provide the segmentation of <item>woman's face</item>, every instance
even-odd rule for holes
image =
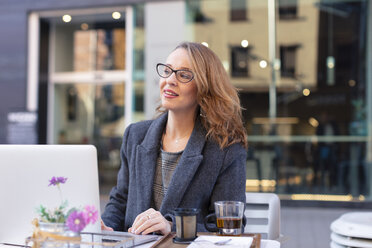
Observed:
[[[197,107],[197,88],[196,83],[194,79],[187,83],[181,83],[176,77],[175,73],[173,73],[167,78],[160,78],[160,82],[159,86],[162,105],[165,109],[176,112],[195,112]],[[186,50],[180,48],[173,51],[168,57],[165,63],[174,70],[178,70],[183,69],[191,71],[191,64],[188,57]]]

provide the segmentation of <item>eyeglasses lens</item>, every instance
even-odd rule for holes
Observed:
[[[193,78],[193,73],[191,71],[187,71],[186,70],[182,71],[178,71],[177,75],[176,75],[178,80],[182,82],[186,83],[192,80]]]
[[[165,78],[169,77],[172,73],[172,70],[166,66],[161,64],[158,64],[157,67],[157,71],[159,75],[160,76],[164,78]]]
[[[166,78],[170,77],[173,72],[177,73],[176,74],[176,77],[180,82],[185,83],[190,82],[193,78],[194,76],[192,71],[184,70],[174,70],[171,68],[167,66],[162,64],[158,64],[157,67],[157,71],[160,77]]]

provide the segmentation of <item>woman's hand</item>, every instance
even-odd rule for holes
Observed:
[[[102,220],[101,221],[101,230],[109,231],[113,231],[113,228],[109,227],[106,226]]]
[[[171,222],[170,222],[164,218],[160,212],[151,208],[137,216],[131,228],[128,229],[128,233],[129,232],[136,234],[148,234],[154,232],[159,232],[164,235],[168,234],[171,230]]]

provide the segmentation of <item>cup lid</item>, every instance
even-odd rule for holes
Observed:
[[[173,211],[176,216],[191,216],[195,215],[199,213],[199,209],[195,208],[175,208],[177,209],[173,209],[175,210]]]

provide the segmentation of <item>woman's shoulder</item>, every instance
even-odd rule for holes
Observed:
[[[210,140],[209,139],[206,144],[208,148],[205,150],[208,150],[208,154],[211,156],[221,156],[228,160],[233,159],[238,157],[245,158],[246,158],[247,154],[247,150],[245,149],[243,144],[239,143],[234,143],[226,147],[222,148],[219,146],[217,142]]]
[[[208,146],[213,147],[214,150],[219,150],[219,151],[224,153],[233,152],[246,152],[246,150],[243,144],[238,142],[231,144],[223,148],[220,147],[217,141],[216,141],[212,139],[207,139],[207,142]]]
[[[124,135],[124,139],[130,142],[141,142],[145,137],[149,137],[148,140],[149,141],[153,140],[158,138],[159,133],[161,133],[163,129],[166,122],[166,117],[168,116],[163,115],[153,120],[146,120],[134,123],[129,125],[126,129]]]
[[[245,160],[247,155],[247,151],[241,143],[234,143],[228,146],[229,147],[224,148],[225,154],[225,160],[233,160],[237,158],[241,158]]]
[[[144,128],[149,127],[154,120],[144,120],[137,122],[130,124],[130,126],[134,129],[140,129]]]
[[[138,121],[140,122],[133,123],[128,126],[126,130],[128,133],[129,131],[131,135],[136,135],[145,134],[153,121],[154,120],[144,120],[142,121]]]

